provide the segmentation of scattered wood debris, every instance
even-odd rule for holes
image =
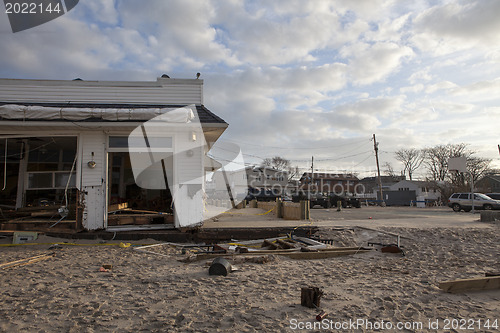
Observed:
[[[320,288],[316,287],[302,287],[301,290],[301,305],[304,306],[311,308],[319,308],[320,306],[320,300],[324,293],[323,292]]]
[[[500,289],[500,276],[487,276],[483,277],[468,279],[460,279],[451,281],[447,281],[439,283],[439,288],[446,292],[452,293],[457,292],[484,290]]]
[[[286,256],[293,259],[322,259],[356,254],[373,251],[373,248],[355,247],[339,247],[333,248],[314,240],[298,237],[292,239],[282,238],[269,239],[222,244],[196,245],[187,245],[167,243],[151,245],[142,247],[135,248],[137,251],[166,256],[185,255],[177,261],[186,262],[190,262],[213,259],[220,257],[227,258],[234,260],[245,260],[250,263],[253,260],[257,263],[264,263],[270,255]],[[153,249],[158,249],[162,245],[168,245],[170,250],[167,254],[161,252]],[[259,257],[262,259],[248,259],[252,257]],[[246,259],[236,259],[242,256]]]
[[[22,266],[27,265],[48,259],[55,256],[55,252],[50,254],[46,254],[35,256],[28,258],[18,260],[0,264],[0,269],[4,269],[18,266]]]

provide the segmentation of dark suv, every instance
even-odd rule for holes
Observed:
[[[452,208],[456,212],[463,210],[467,212],[472,210],[472,193],[453,193],[448,200],[448,206]],[[483,209],[487,210],[496,209],[500,209],[500,201],[491,198],[483,194],[479,193],[474,193],[474,209]]]

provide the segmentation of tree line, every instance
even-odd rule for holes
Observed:
[[[465,157],[467,170],[472,176],[473,181],[475,182],[488,174],[500,172],[489,167],[492,160],[476,156],[476,152],[469,148],[469,145],[464,143],[454,144],[438,145],[433,147],[421,149],[411,148],[402,148],[395,152],[395,157],[403,166],[402,174],[407,175],[409,180],[413,180],[416,171],[425,167],[426,180],[438,183],[438,184],[447,183],[451,184],[456,189],[466,189],[470,184],[470,175],[456,172],[450,172],[448,169],[448,161],[450,158]],[[386,168],[386,173],[395,175],[391,165],[385,164]]]

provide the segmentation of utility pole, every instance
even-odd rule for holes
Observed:
[[[381,201],[380,204],[381,206],[385,206],[385,204],[383,196],[382,183],[381,179],[379,163],[378,154],[378,143],[376,142],[376,138],[374,133],[373,135],[374,147],[375,152],[377,169],[378,175],[378,180],[380,197]]]
[[[311,198],[311,191],[314,180],[314,158],[312,155],[311,172],[311,177],[309,186],[308,191],[308,200],[312,199]]]
[[[311,185],[314,185],[314,157],[312,156],[311,172]]]

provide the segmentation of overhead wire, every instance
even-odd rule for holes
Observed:
[[[339,144],[332,145],[319,147],[318,146],[306,147],[284,147],[272,146],[261,144],[253,144],[248,142],[231,139],[222,138],[219,140],[240,144],[252,146],[269,148],[277,149],[292,150],[303,150],[324,149],[335,148],[347,146],[359,143],[362,142],[369,141],[371,140],[367,139],[358,140],[354,142]]]

